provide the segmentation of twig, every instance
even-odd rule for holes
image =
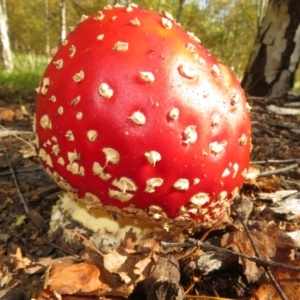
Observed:
[[[7,160],[10,171],[13,178],[14,184],[17,190],[17,192],[22,203],[23,203],[24,209],[26,214],[28,214],[29,210],[27,206],[26,202],[23,196],[19,187],[19,186],[13,167],[11,161],[7,152],[5,148],[2,143],[2,149],[5,155],[6,159]]]
[[[34,167],[20,170],[16,170],[15,173],[15,174],[28,173],[32,173],[38,171],[43,171],[43,170],[42,166],[36,166],[38,167]],[[11,174],[8,170],[7,172],[3,171],[5,172],[0,172],[0,176],[6,176]]]
[[[285,201],[289,201],[289,200],[297,198],[300,194],[300,192],[296,192],[282,199]]]
[[[257,176],[258,177],[267,176],[271,175],[285,172],[298,167],[298,164],[293,164],[291,165],[286,167],[280,168],[273,170],[259,173]]]
[[[233,212],[234,211],[245,230],[245,231],[248,236],[256,257],[261,258],[259,251],[255,244],[253,240],[250,232],[248,228],[248,227],[243,220],[243,219],[237,210],[233,205],[232,208]],[[264,266],[264,269],[274,286],[280,296],[283,300],[288,300],[288,299],[275,278],[272,273],[268,266]]]
[[[89,245],[89,247],[101,256],[104,257],[104,254],[99,250],[97,248],[94,244],[83,235],[75,231],[73,231],[73,234],[78,236],[79,237]]]
[[[278,164],[285,163],[296,163],[300,162],[300,159],[288,159],[282,160],[271,159],[267,160],[253,161],[250,162],[251,165],[266,164],[275,164],[280,163]]]
[[[272,126],[279,127],[287,129],[298,129],[298,125],[295,123],[291,124],[293,125],[286,124],[282,124],[269,121],[265,121],[265,123],[270,125]]]
[[[33,145],[17,135],[24,134],[32,135],[33,133],[34,132],[24,131],[10,131],[1,125],[0,124],[0,128],[4,130],[4,131],[8,131],[8,132],[5,136],[4,134],[2,135],[1,133],[0,137],[11,136],[13,136],[30,146],[32,148],[36,148]]]
[[[178,261],[171,255],[164,256],[160,256],[153,269],[149,275],[146,279],[144,285],[145,291],[146,289],[147,300],[171,300],[169,299],[183,300],[185,297],[183,288],[180,283],[180,269]]]
[[[53,243],[49,241],[44,241],[44,243],[57,249],[76,258],[79,258],[78,254],[77,256],[76,253],[70,250],[59,246],[54,243]]]
[[[176,247],[187,248],[194,247],[198,247],[204,250],[209,251],[213,251],[223,253],[230,254],[248,259],[248,260],[253,261],[264,266],[277,267],[287,269],[294,271],[300,272],[300,267],[296,267],[285,264],[280,263],[270,260],[266,260],[256,257],[245,254],[216,246],[208,244],[192,238],[188,238],[186,242],[180,243],[171,243],[162,241],[161,246],[165,249]]]

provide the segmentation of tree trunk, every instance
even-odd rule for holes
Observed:
[[[179,5],[176,18],[177,22],[179,22],[180,23],[182,19],[183,10],[184,6],[185,0],[179,0]]]
[[[44,6],[45,4],[44,10],[45,16],[45,50],[47,58],[50,58],[50,41],[49,24],[49,4],[48,0],[44,0]]]
[[[257,5],[257,28],[258,30],[261,25],[263,17],[263,12],[265,7],[267,3],[265,2],[268,0],[258,0]]]
[[[296,71],[299,63],[300,49],[300,0],[270,0],[266,14],[258,31],[257,37],[242,81],[242,85],[247,93],[254,96],[267,96],[271,98],[279,98],[285,96],[293,85]]]
[[[61,41],[65,40],[67,34],[66,25],[66,0],[60,0],[61,18],[60,17],[61,25]]]
[[[7,17],[3,8],[1,1],[0,2],[0,38],[2,46],[2,57],[5,68],[7,72],[12,72],[14,67],[13,65],[13,61],[12,56],[10,44],[8,33],[7,21]]]

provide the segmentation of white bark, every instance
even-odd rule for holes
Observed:
[[[259,29],[260,26],[262,22],[263,16],[263,12],[265,8],[265,7],[267,4],[267,0],[256,0],[258,1],[257,6],[257,28]]]
[[[60,0],[61,17],[61,41],[63,41],[66,37],[67,33],[66,26],[66,0]]]
[[[286,95],[292,84],[294,75],[299,62],[300,54],[300,25],[299,27],[300,17],[294,9],[299,7],[295,0],[288,1],[286,0],[271,0],[267,10],[266,15],[261,24],[249,61],[242,84],[245,90],[252,95],[261,96],[268,96],[272,98],[279,98]]]
[[[8,34],[7,17],[5,14],[1,1],[0,4],[0,38],[2,46],[2,57],[5,68],[7,72],[12,72],[14,68],[11,50],[9,38]]]
[[[47,58],[50,58],[50,42],[49,25],[49,4],[48,0],[44,0],[44,4],[45,6],[44,10],[45,16],[45,33],[46,37],[45,50]]]

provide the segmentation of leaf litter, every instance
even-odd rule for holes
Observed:
[[[300,133],[294,128],[299,128],[300,118],[298,114],[282,115],[273,110],[268,110],[266,106],[279,104],[267,99],[249,98],[252,108],[253,138],[252,166],[239,199],[235,201],[234,207],[237,212],[231,210],[213,229],[197,233],[193,238],[204,243],[257,258],[253,242],[261,260],[283,264],[274,266],[216,250],[212,251],[195,245],[187,248],[179,245],[185,241],[186,232],[181,232],[181,237],[176,240],[177,246],[166,250],[155,240],[155,236],[150,236],[140,245],[135,245],[132,235],[129,231],[122,244],[107,254],[100,255],[79,238],[66,244],[62,239],[59,231],[51,236],[47,235],[51,209],[61,191],[42,169],[34,151],[31,124],[34,109],[32,103],[22,107],[0,103],[0,119],[1,123],[0,132],[1,143],[9,155],[9,163],[4,152],[0,147],[0,218],[1,222],[0,237],[0,298],[18,290],[22,291],[23,299],[51,300],[56,299],[151,299],[153,291],[147,290],[145,283],[162,257],[172,255],[179,263],[180,281],[177,285],[185,291],[183,295],[179,293],[176,299],[249,299],[253,300],[276,299],[300,299],[300,261],[299,248],[300,242],[299,213],[300,169]],[[265,271],[266,265],[282,291],[278,290]],[[19,193],[23,196],[30,213],[25,212]],[[13,168],[19,190],[14,182],[10,164]],[[243,227],[243,223],[247,224],[251,238]],[[287,269],[285,265],[295,267],[295,270]],[[287,105],[295,100],[289,99]]]

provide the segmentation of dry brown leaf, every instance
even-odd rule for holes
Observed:
[[[126,233],[124,239],[121,244],[121,248],[122,247],[126,249],[132,249],[132,251],[135,247],[135,243],[134,241],[135,239],[135,235],[132,229],[132,228],[127,232]]]
[[[0,240],[3,241],[3,239],[6,243],[7,241],[10,237],[11,236],[0,233]],[[0,246],[0,258],[6,251],[6,245],[2,244]],[[0,262],[0,267],[1,265],[1,260]]]
[[[23,257],[20,246],[16,248],[16,253],[14,254],[10,254],[11,262],[14,266],[14,271],[21,270],[19,269],[24,269],[31,264],[31,260],[25,257]]]
[[[3,120],[12,122],[14,120],[15,114],[13,110],[11,109],[4,109],[0,108],[0,120]]]
[[[206,240],[207,237],[213,232],[219,230],[223,230],[227,227],[232,227],[233,229],[237,229],[235,225],[233,224],[231,219],[229,216],[227,211],[216,221],[218,222],[214,224],[212,228],[208,229],[203,235],[201,239],[202,241]]]
[[[42,216],[41,216],[37,210],[33,209],[31,209],[30,211],[29,209],[28,215],[30,219],[37,227],[42,229],[46,227],[46,225],[45,221]]]
[[[128,258],[128,254],[125,250],[120,248],[115,248],[117,249],[114,249],[110,252],[108,254],[104,255],[104,268],[108,271],[112,273],[118,273],[119,270],[124,263],[127,259]]]
[[[143,239],[142,240],[139,246],[139,249],[143,252],[148,252],[150,251],[160,253],[162,248],[161,246],[156,239],[156,235],[155,235],[151,237],[147,237]]]
[[[20,108],[21,112],[22,110],[23,115],[29,116],[28,110],[27,109],[25,105],[21,105]]]
[[[111,290],[109,286],[101,282],[99,278],[100,276],[100,272],[99,268],[94,265],[87,263],[70,264],[68,263],[61,263],[53,265],[49,273],[49,277],[45,285],[49,287],[51,291],[54,291],[61,295],[67,294],[71,295],[81,293],[94,293],[96,294],[101,293],[103,294]]]
[[[142,259],[136,263],[134,271],[135,274],[140,275],[144,272],[147,267],[148,267],[152,260],[151,261],[150,255],[148,256],[143,259]]]
[[[1,288],[12,280],[12,275],[9,271],[9,269],[0,259],[0,288]]]
[[[285,263],[289,262],[292,249],[296,248],[296,245],[293,241],[288,235],[283,232],[279,231],[275,231],[263,232],[260,231],[256,232],[251,232],[251,236],[259,252],[261,258],[266,259],[270,259],[278,262]],[[228,233],[224,235],[221,242],[221,246],[226,248],[230,248],[237,252],[238,252],[252,256],[256,256],[248,236],[246,232],[240,232],[236,232]],[[249,282],[256,282],[262,273],[262,269],[258,268],[256,263],[244,258],[239,257],[239,263],[243,266],[244,272]]]
[[[248,185],[255,187],[259,187],[257,180],[258,176],[260,172],[260,168],[256,166],[250,166],[247,174],[245,180],[245,184]]]
[[[153,252],[134,252],[129,249],[129,250],[121,248],[116,248],[109,253],[104,256],[104,268],[111,273],[119,274],[122,279],[123,279],[125,283],[129,283],[128,277],[130,278],[132,283],[137,283],[145,278],[149,273],[152,267],[152,263],[153,261],[152,256]]]
[[[289,300],[300,300],[300,273],[285,269],[279,268],[274,271],[272,269],[272,273],[281,288]],[[262,283],[258,289],[252,296],[249,300],[281,300],[282,298],[278,294],[274,286],[270,281],[271,280],[267,280]],[[288,264],[295,266],[300,267],[300,260],[296,261],[293,261]]]
[[[104,269],[100,269],[95,265],[88,263],[78,263],[78,264],[62,263],[58,264],[54,264],[49,271],[44,284],[45,288],[41,295],[44,297],[48,294],[48,300],[57,300],[58,299],[52,296],[58,295],[62,296],[61,299],[66,299],[67,295],[81,298],[82,299],[94,299],[93,296],[102,296],[106,295],[127,297],[131,294],[134,288],[133,284],[123,283],[131,280],[126,273],[121,271],[118,274],[118,279],[115,275],[111,274]]]
[[[281,178],[275,175],[273,175],[269,177],[262,177],[258,179],[258,184],[260,188],[262,191],[273,192],[280,190],[282,185],[282,181]]]
[[[7,192],[3,189],[0,189],[0,205],[2,205],[5,201],[7,196]],[[0,183],[1,185],[1,181]]]

